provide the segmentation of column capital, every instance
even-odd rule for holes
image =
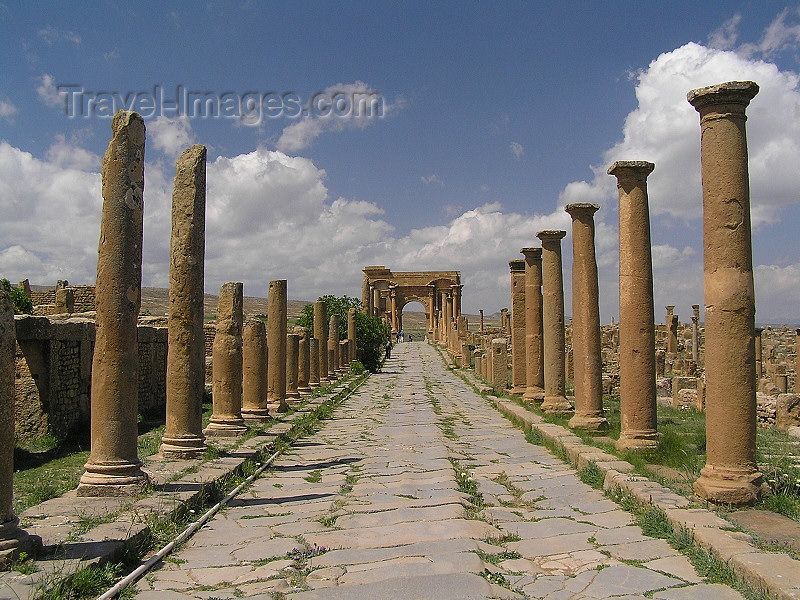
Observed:
[[[565,211],[574,219],[584,216],[592,216],[598,211],[600,207],[598,204],[590,203],[572,203],[565,206]]]
[[[627,179],[631,178],[640,179],[646,179],[649,174],[654,170],[656,164],[646,161],[616,161],[611,165],[607,171],[608,175],[612,175],[620,179]]]
[[[691,90],[687,94],[687,101],[699,112],[715,105],[740,105],[743,112],[759,91],[759,87],[754,81],[733,81]]]
[[[510,261],[509,260],[509,265],[511,273],[518,272],[525,272],[525,261],[521,259],[515,259]]]
[[[542,256],[542,248],[526,247],[520,249],[520,253],[524,255],[526,260],[529,260],[534,262],[538,260],[540,261]]]
[[[545,241],[558,241],[565,237],[567,232],[563,230],[543,230],[536,233],[537,237],[544,242]]]

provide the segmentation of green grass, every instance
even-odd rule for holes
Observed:
[[[583,482],[591,486],[596,489],[602,489],[604,481],[604,474],[597,466],[594,462],[589,462],[585,467],[578,471],[578,476],[581,480]]]
[[[322,479],[322,474],[320,470],[313,470],[303,479],[310,483],[319,483]]]

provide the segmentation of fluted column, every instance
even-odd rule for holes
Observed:
[[[649,209],[646,180],[656,165],[645,161],[617,161],[609,168],[608,173],[616,177],[619,199],[619,303],[620,309],[619,344],[621,432],[616,446],[621,450],[654,448],[658,442],[657,426],[655,332]]]
[[[509,260],[511,290],[511,324],[510,331],[512,358],[511,394],[522,395],[526,390],[526,361],[525,330],[526,322],[525,299],[525,261],[520,259]]]
[[[735,504],[751,503],[759,498],[763,479],[756,465],[755,303],[752,263],[748,161],[745,121],[745,109],[760,89],[754,82],[730,82],[690,91],[687,98],[700,114],[701,132],[701,167],[703,191],[704,293],[706,307],[705,317],[706,429],[706,464],[694,486],[700,497],[712,502]]]
[[[572,219],[573,262],[572,273],[572,289],[573,325],[572,329],[575,399],[575,414],[569,423],[570,427],[598,433],[608,428],[608,422],[604,415],[602,400],[602,367],[599,304],[599,290],[595,249],[595,237],[594,214],[599,208],[597,204],[576,203],[565,206]]]
[[[566,231],[556,230],[545,230],[537,233],[537,237],[541,240],[542,246],[544,347],[545,397],[541,406],[542,410],[550,414],[571,412],[572,408],[565,395],[565,335],[563,282],[561,248],[561,240],[566,235]]]
[[[540,402],[544,399],[543,331],[542,320],[542,248],[523,248],[519,251],[525,256],[525,339],[526,361],[526,389],[522,397],[526,400]],[[483,329],[483,313],[481,309],[481,332]]]

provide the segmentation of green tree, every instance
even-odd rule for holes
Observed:
[[[31,298],[23,289],[11,286],[11,284],[8,279],[2,278],[4,279],[0,279],[0,283],[5,290],[10,295],[15,314],[31,314],[33,311],[33,304]]]
[[[381,365],[385,343],[389,339],[390,329],[384,324],[380,318],[366,315],[362,311],[362,304],[359,299],[346,296],[337,297],[332,295],[324,295],[317,299],[326,303],[328,318],[335,314],[339,315],[341,324],[339,332],[340,340],[346,340],[348,332],[347,327],[348,312],[350,308],[356,309],[356,335],[357,359],[371,372],[376,372]],[[313,304],[308,304],[303,307],[301,315],[296,322],[297,325],[309,328],[313,333]]]

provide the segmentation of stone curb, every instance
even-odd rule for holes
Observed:
[[[759,549],[753,544],[751,535],[730,530],[731,524],[709,510],[691,507],[690,501],[663,486],[644,477],[633,474],[633,465],[595,447],[587,445],[575,434],[561,426],[544,422],[542,417],[513,402],[493,395],[491,400],[498,410],[513,421],[521,423],[525,431],[535,429],[547,440],[566,454],[573,465],[582,470],[591,461],[604,473],[604,490],[620,489],[630,494],[639,502],[651,504],[664,510],[669,521],[676,528],[686,528],[692,532],[694,543],[728,566],[739,578],[756,590],[761,590],[777,600],[800,600],[800,561],[782,553],[768,552]],[[469,372],[461,370],[460,374],[479,389],[483,384]]]
[[[75,490],[27,509],[20,516],[30,534],[41,536],[44,552],[63,551],[63,557],[48,557],[36,562],[40,570],[28,576],[12,571],[0,573],[0,588],[11,589],[19,599],[29,598],[42,577],[54,572],[67,575],[87,566],[98,565],[119,560],[128,544],[146,539],[150,531],[146,518],[150,513],[163,516],[176,515],[199,499],[202,494],[225,478],[240,471],[243,463],[248,460],[264,460],[268,446],[281,434],[289,430],[294,420],[342,392],[351,378],[337,380],[330,393],[301,403],[287,419],[273,422],[265,434],[255,436],[244,442],[230,455],[200,464],[201,460],[165,460],[155,455],[144,459],[144,470],[149,473],[154,484],[164,486],[167,490],[154,492],[142,498],[133,500],[128,497],[94,498],[77,497]],[[75,524],[83,517],[99,517],[118,511],[113,521],[97,525],[82,535],[74,538],[70,535]],[[172,475],[190,467],[198,467],[195,472],[186,474],[176,481],[170,481]]]

